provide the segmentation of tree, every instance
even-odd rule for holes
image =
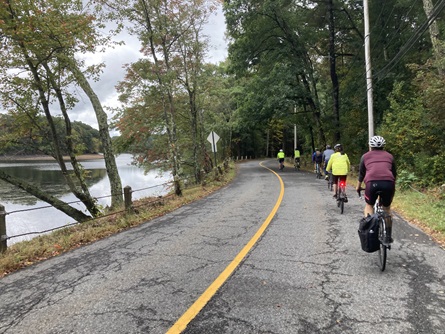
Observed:
[[[100,212],[85,183],[83,170],[76,158],[71,122],[67,112],[77,101],[74,95],[69,92],[69,86],[76,82],[68,75],[72,72],[80,87],[87,88],[85,74],[79,70],[82,62],[75,60],[77,53],[93,50],[98,43],[106,41],[98,37],[92,16],[83,12],[84,8],[80,2],[51,1],[44,4],[24,1],[17,2],[5,0],[0,7],[0,23],[6,51],[2,55],[2,84],[3,88],[2,101],[6,108],[16,113],[24,113],[31,119],[43,112],[46,118],[52,140],[51,153],[56,159],[71,190],[82,201],[94,217]],[[109,167],[114,158],[111,151],[106,148],[107,142],[103,139],[104,153],[113,194],[112,205],[122,204],[122,192],[116,165]],[[65,143],[74,173],[69,172],[64,162],[61,147],[61,140],[57,132],[51,109],[57,105],[64,120],[66,133]],[[102,139],[109,137],[106,119],[98,117],[98,121]],[[50,201],[60,209],[60,205],[55,201]],[[91,73],[97,73],[95,69],[90,69]],[[33,191],[33,187],[27,187],[28,191]],[[74,182],[75,177],[79,183]]]
[[[306,23],[309,7],[301,6],[287,0],[273,1],[268,0],[260,1],[251,1],[240,0],[225,2],[224,9],[226,17],[228,32],[233,41],[229,47],[229,55],[233,71],[239,76],[246,75],[254,81],[263,80],[266,86],[283,88],[278,95],[264,94],[265,90],[252,91],[252,94],[261,94],[258,99],[282,100],[271,108],[268,113],[272,119],[275,113],[289,114],[295,105],[300,106],[312,114],[313,120],[313,126],[317,131],[317,141],[326,142],[324,129],[321,119],[321,106],[318,93],[316,71],[314,65],[314,54],[309,47],[309,41],[313,36],[314,30],[308,29]],[[262,109],[266,111],[264,106],[260,106],[257,113]]]
[[[129,29],[131,33],[137,35],[142,44],[142,48],[145,58],[129,66],[127,80],[121,86],[122,100],[132,103],[124,108],[123,119],[128,119],[126,113],[132,114],[135,109],[144,110],[145,115],[162,112],[162,123],[152,124],[147,134],[158,134],[163,131],[167,136],[168,144],[163,147],[168,147],[168,155],[169,167],[175,179],[175,193],[181,194],[179,178],[183,171],[183,165],[188,164],[192,167],[196,182],[200,181],[202,161],[202,128],[200,124],[199,114],[202,110],[199,104],[201,91],[200,78],[203,67],[203,61],[206,50],[206,42],[202,34],[202,28],[210,12],[214,9],[212,1],[191,0],[178,2],[169,0],[161,1],[138,0],[133,2],[109,1],[108,5],[116,9],[116,14],[134,24]],[[188,138],[189,133],[192,153],[190,162],[184,161],[188,151],[187,147],[189,142],[181,139]],[[137,80],[144,89],[136,88],[131,80]],[[184,119],[190,122],[186,130],[181,127]],[[130,127],[118,122],[128,130]],[[147,102],[148,96],[155,99]]]

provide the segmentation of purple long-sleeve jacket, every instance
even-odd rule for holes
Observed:
[[[366,183],[372,181],[395,181],[397,174],[394,158],[391,154],[386,151],[382,150],[372,150],[362,155],[359,168],[359,176],[358,181]]]

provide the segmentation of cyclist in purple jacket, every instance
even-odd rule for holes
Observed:
[[[365,182],[365,200],[366,204],[364,210],[364,216],[371,215],[374,213],[373,207],[378,196],[377,192],[380,192],[380,201],[382,204],[384,210],[391,216],[390,206],[392,202],[395,191],[395,182],[397,174],[394,158],[391,154],[383,149],[386,143],[385,139],[380,136],[373,136],[369,141],[370,151],[364,154],[361,158],[359,169],[359,175],[356,190],[360,191],[362,182]],[[388,234],[390,237],[391,228],[392,227],[388,226]]]

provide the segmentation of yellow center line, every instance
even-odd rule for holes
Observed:
[[[250,240],[232,261],[206,290],[176,322],[168,331],[167,334],[180,333],[185,330],[187,326],[198,314],[230,276],[238,266],[265,231],[278,209],[282,201],[284,194],[284,184],[280,176],[274,171],[264,166],[262,161],[260,165],[275,174],[278,178],[280,182],[280,193],[277,201],[273,209],[268,216],[259,229]]]

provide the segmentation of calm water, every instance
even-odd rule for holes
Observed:
[[[0,179],[0,203],[5,206],[7,235],[10,237],[31,232],[40,232],[74,222],[74,220],[63,213],[53,208],[45,208],[48,204],[5,182]],[[21,178],[38,185],[46,192],[66,202],[78,202],[77,198],[71,194],[65,184],[57,163],[46,161],[42,162],[10,162],[0,163],[0,168],[9,174]],[[123,187],[129,186],[133,189],[132,199],[135,200],[144,197],[165,195],[168,191],[168,182],[172,180],[170,174],[153,171],[146,173],[141,169],[131,164],[133,156],[126,154],[118,156],[116,160]],[[104,161],[99,159],[81,162],[83,166],[90,174],[88,184],[91,194],[98,199],[99,204],[103,206],[110,205],[110,188]],[[23,240],[30,239],[40,234],[15,237],[8,240],[8,245]],[[83,203],[70,204],[77,209],[84,210]]]

